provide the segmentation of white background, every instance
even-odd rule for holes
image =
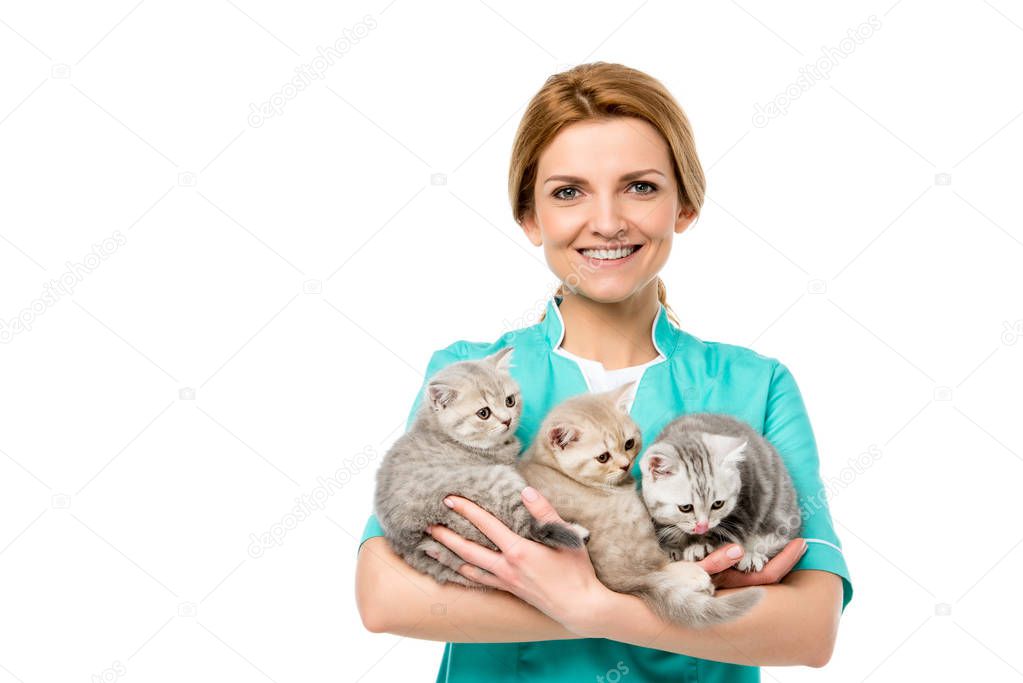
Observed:
[[[525,104],[550,74],[586,60],[616,61],[647,71],[671,89],[691,119],[709,183],[700,223],[678,239],[663,278],[685,329],[700,338],[748,346],[789,365],[803,392],[820,448],[822,478],[838,482],[830,505],[857,591],[843,618],[838,648],[827,669],[764,669],[765,680],[1011,680],[1023,675],[1018,631],[1023,437],[1018,429],[1023,358],[1023,210],[1018,202],[1023,134],[1023,9],[1013,2],[715,3],[298,2],[107,2],[0,4],[0,320],[0,599],[0,681],[433,681],[443,645],[365,632],[354,606],[356,540],[368,515],[377,460],[402,427],[431,352],[458,339],[494,340],[505,330],[533,323],[556,282],[511,219],[505,187],[510,143]],[[256,127],[249,113],[360,22],[375,23],[325,73]],[[764,126],[754,126],[753,115],[873,14],[880,25]],[[257,558],[249,554],[250,538],[280,525],[299,498],[344,466],[356,472],[325,504]],[[108,239],[110,250],[49,305],[41,300],[46,287]],[[871,448],[879,456],[857,473],[844,467]],[[9,322],[24,314],[32,329],[12,332]]]

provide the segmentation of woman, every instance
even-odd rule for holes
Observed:
[[[797,384],[784,364],[742,347],[701,340],[683,331],[666,303],[665,288],[658,275],[670,253],[673,237],[692,225],[703,203],[705,183],[687,118],[664,87],[649,75],[620,65],[597,62],[552,76],[531,102],[518,129],[512,153],[509,190],[515,218],[532,244],[542,246],[549,266],[562,283],[537,324],[507,333],[493,343],[458,341],[432,354],[426,378],[451,362],[480,358],[508,345],[515,346],[512,374],[521,386],[524,409],[517,437],[530,444],[546,412],[560,401],[580,392],[605,390],[639,378],[629,409],[648,445],[668,421],[685,412],[724,412],[749,422],[777,448],[793,477],[803,514],[805,539],[795,539],[760,572],[747,575],[730,568],[742,556],[723,547],[698,563],[713,575],[720,594],[754,584],[766,585],[766,596],[751,612],[736,621],[707,629],[689,629],[659,620],[639,598],[612,592],[597,582],[586,550],[553,549],[520,537],[469,500],[449,497],[454,509],[478,526],[503,552],[494,552],[439,526],[428,531],[466,561],[459,573],[502,590],[481,592],[450,584],[441,586],[409,567],[391,551],[375,518],[370,516],[360,544],[356,599],[368,629],[448,642],[437,681],[470,682],[601,680],[660,681],[758,681],[760,665],[824,665],[830,658],[841,613],[853,594],[849,575],[823,494],[815,440]],[[522,499],[536,518],[558,518],[552,506],[528,486]],[[415,398],[410,423],[421,399]]]

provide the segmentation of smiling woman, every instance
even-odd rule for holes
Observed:
[[[785,364],[740,346],[703,340],[685,331],[670,310],[659,274],[670,256],[674,238],[697,220],[706,185],[688,119],[663,85],[643,71],[598,61],[550,77],[528,106],[513,143],[508,187],[514,217],[531,243],[542,248],[549,267],[561,282],[538,323],[499,336],[495,342],[456,341],[432,355],[424,381],[456,361],[480,359],[514,345],[515,362],[509,372],[521,388],[522,412],[516,435],[523,445],[532,443],[547,412],[572,395],[636,383],[628,411],[648,444],[673,417],[694,412],[723,413],[743,421],[776,448],[790,474],[799,500],[822,500],[816,442],[799,388]],[[492,541],[497,550],[477,544],[440,525],[423,530],[462,560],[458,574],[500,590],[482,592],[450,583],[441,585],[405,564],[389,547],[376,516],[369,517],[362,539],[357,572],[357,598],[363,622],[371,630],[447,642],[437,681],[448,683],[592,680],[627,670],[631,681],[759,681],[759,665],[824,665],[831,655],[841,614],[853,595],[849,573],[826,504],[803,511],[803,538],[793,540],[760,571],[745,573],[732,568],[743,554],[739,545],[721,547],[695,565],[712,575],[721,595],[753,585],[763,585],[764,597],[747,615],[725,624],[699,629],[664,622],[637,597],[611,592],[596,579],[586,548],[552,548],[518,535],[486,510],[464,498],[449,496],[449,505]],[[528,487],[521,497],[530,514],[545,523],[562,521],[554,506]],[[409,426],[424,399],[422,390],[413,403]],[[635,478],[641,452],[630,465]]]

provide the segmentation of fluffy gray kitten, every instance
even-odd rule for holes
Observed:
[[[530,484],[544,495],[564,519],[570,519],[586,527],[590,533],[587,550],[598,579],[613,591],[641,596],[659,617],[689,626],[704,626],[738,618],[762,598],[762,589],[750,588],[720,597],[713,597],[714,587],[708,572],[693,562],[674,562],[659,545],[654,526],[629,470],[642,445],[640,429],[625,410],[624,403],[631,385],[627,385],[607,392],[576,395],[559,404],[548,413],[533,444],[520,461],[520,470]]]
[[[515,468],[521,444],[515,435],[522,411],[519,387],[508,372],[512,347],[506,347],[480,360],[456,362],[435,373],[425,388],[423,399],[412,426],[389,449],[378,471],[374,506],[376,515],[393,549],[412,567],[439,580],[481,589],[489,588],[468,579],[456,571],[465,561],[425,532],[428,524],[444,525],[466,538],[497,551],[497,547],[468,520],[445,506],[442,499],[450,493],[470,499],[496,516],[517,534],[554,547],[581,547],[586,531],[579,526],[537,522],[521,502],[520,492],[527,484]],[[426,554],[427,550],[436,554],[436,559]]]
[[[643,499],[655,523],[661,545],[676,559],[693,561],[701,559],[723,544],[738,543],[744,548],[744,554],[735,567],[743,572],[758,571],[791,540],[799,536],[802,524],[794,487],[787,469],[775,448],[745,422],[724,414],[694,413],[677,418],[668,424],[646,451],[641,461]]]

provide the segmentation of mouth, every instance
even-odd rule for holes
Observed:
[[[591,263],[603,265],[617,264],[625,262],[631,259],[636,252],[640,251],[643,245],[623,245],[612,248],[585,248],[576,250],[582,257],[590,261]]]

